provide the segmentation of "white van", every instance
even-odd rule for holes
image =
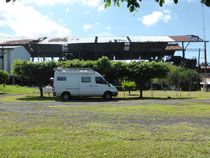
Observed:
[[[57,68],[56,70],[55,68],[54,79],[54,96],[61,96],[64,100],[68,100],[73,96],[100,96],[107,100],[111,100],[112,96],[116,96],[118,95],[118,91],[116,87],[109,83],[97,72],[91,69],[81,68],[68,68],[70,69]]]

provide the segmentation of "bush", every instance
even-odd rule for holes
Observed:
[[[0,70],[0,84],[5,84],[9,81],[10,77],[9,73],[3,70]]]
[[[135,82],[129,81],[125,81],[123,82],[122,83],[122,88],[125,90],[129,91],[129,95],[130,95],[130,91],[133,90],[135,90],[136,85]]]

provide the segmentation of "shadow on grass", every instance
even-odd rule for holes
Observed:
[[[17,99],[17,100],[24,101],[38,101],[61,102],[107,102],[107,101],[100,97],[73,97],[71,100],[67,101],[63,101],[61,97],[48,97],[32,96],[24,96],[26,97],[18,98]],[[107,100],[110,101],[116,102],[123,101],[131,101],[152,100],[184,100],[193,99],[193,97],[189,97],[175,98],[171,98],[151,97],[146,97],[142,98],[136,97],[125,97],[127,98],[121,97],[119,97],[115,98],[115,97],[111,100]]]

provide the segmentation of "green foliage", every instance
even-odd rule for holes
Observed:
[[[9,73],[3,70],[0,70],[0,84],[5,84],[9,81],[10,77]]]
[[[161,62],[147,62],[142,61],[138,62],[133,62],[128,64],[128,78],[134,81],[135,81],[136,84],[140,91],[140,96],[142,99],[143,95],[142,93],[143,89],[143,88],[146,83],[147,82],[154,78],[162,78],[166,77],[168,72],[169,72],[169,64]]]
[[[130,91],[133,90],[135,90],[136,85],[135,82],[129,81],[125,81],[123,82],[122,83],[122,88],[127,91],[129,91],[129,95],[130,95]]]
[[[172,66],[170,69],[170,71],[167,78],[169,84],[177,88],[182,88],[182,90],[192,90],[193,87],[192,86],[196,83],[201,81],[202,80],[202,76],[198,74],[195,70],[189,69],[187,69],[183,67]]]
[[[38,86],[40,90],[40,95],[43,96],[43,91],[42,87],[43,87],[49,84],[50,82],[50,77],[54,76],[54,68],[56,67],[56,63],[54,61],[46,62],[35,62],[35,63],[28,61],[16,60],[13,65],[13,72],[16,76],[20,78],[24,78],[35,83],[35,86]]]
[[[120,7],[120,3],[124,3],[123,2],[127,3],[127,7],[131,13],[132,12],[135,11],[140,8],[140,3],[143,1],[141,0],[104,0],[105,6],[105,8],[110,7],[113,1],[113,4],[118,6],[119,7]],[[201,0],[201,4],[202,3],[207,6],[209,7],[210,5],[210,0]],[[155,0],[159,5],[160,6],[162,7],[165,3],[165,0]],[[176,4],[178,3],[178,0],[173,0],[175,5]]]

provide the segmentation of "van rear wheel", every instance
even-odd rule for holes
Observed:
[[[67,101],[71,99],[71,97],[70,93],[66,92],[65,91],[62,95],[62,99],[65,101]]]
[[[105,101],[106,100],[111,100],[112,98],[112,94],[110,92],[106,92],[103,97]]]

